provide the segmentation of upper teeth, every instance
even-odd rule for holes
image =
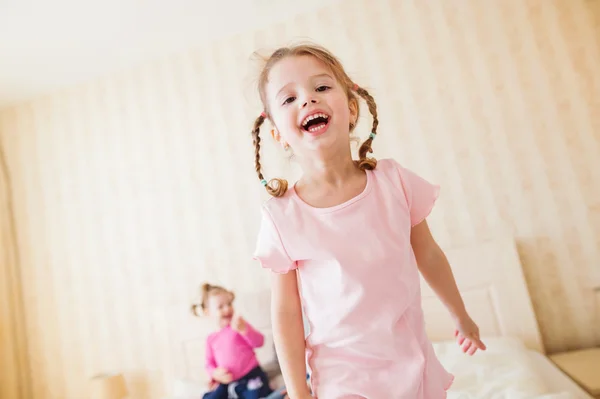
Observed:
[[[309,121],[316,118],[321,117],[327,119],[328,119],[328,116],[322,113],[316,113],[305,118],[302,124],[303,127],[306,126]]]

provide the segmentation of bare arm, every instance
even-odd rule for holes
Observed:
[[[412,228],[411,235],[411,242],[420,272],[428,284],[444,304],[455,320],[467,315],[464,303],[457,287],[454,276],[448,261],[445,255],[432,236],[426,221],[425,220]]]
[[[260,332],[255,329],[246,321],[244,321],[245,329],[241,333],[241,335],[252,348],[259,348],[263,346],[264,342],[264,335]]]
[[[426,220],[411,228],[411,244],[413,248],[419,269],[423,277],[451,314],[457,325],[457,340],[463,347],[463,351],[473,354],[478,349],[485,350],[485,345],[480,341],[478,327],[471,319],[466,309],[447,258],[432,236]]]
[[[288,394],[291,399],[302,399],[311,397],[306,382],[305,343],[300,297],[298,291],[297,277],[295,270],[284,274],[274,274],[272,282],[272,299],[271,308],[273,327],[274,341],[280,365]]]

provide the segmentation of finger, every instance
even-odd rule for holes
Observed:
[[[470,340],[466,340],[462,347],[463,352],[465,352],[466,353],[469,349],[471,347],[472,343]]]
[[[473,336],[472,340],[474,344],[478,349],[482,350],[486,350],[486,345],[482,342],[478,336],[474,337]]]
[[[473,356],[475,354],[478,349],[477,345],[473,344],[469,349],[467,352],[467,353],[469,356]]]
[[[457,337],[457,341],[458,345],[463,345],[463,343],[464,343],[466,339],[462,334]]]

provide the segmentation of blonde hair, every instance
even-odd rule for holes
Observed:
[[[232,292],[220,286],[212,285],[208,283],[204,283],[200,288],[200,294],[201,300],[199,304],[192,304],[191,309],[192,313],[196,316],[200,316],[198,312],[198,308],[202,308],[202,311],[206,311],[208,302],[208,299],[212,296],[223,294],[227,294],[231,296],[232,302],[235,298],[235,294]]]
[[[269,74],[274,65],[285,58],[296,56],[312,56],[327,66],[332,72],[337,81],[345,88],[348,102],[356,104],[357,112],[359,108],[357,95],[365,100],[372,116],[373,122],[370,137],[362,143],[358,152],[359,160],[355,161],[361,170],[371,170],[376,168],[377,160],[366,155],[373,152],[371,147],[374,136],[377,132],[378,120],[376,103],[368,91],[353,83],[340,62],[333,54],[321,46],[310,44],[300,44],[295,46],[279,48],[269,56],[259,76],[258,89],[263,106],[265,110],[255,121],[252,131],[253,142],[255,149],[255,169],[259,179],[265,186],[268,193],[276,198],[284,195],[288,187],[288,182],[280,178],[273,178],[267,182],[263,175],[260,160],[260,127],[269,116],[265,89]],[[350,124],[350,132],[355,126]]]

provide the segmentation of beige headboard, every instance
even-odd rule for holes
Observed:
[[[479,325],[483,336],[511,336],[519,338],[531,349],[543,352],[542,341],[514,243],[511,236],[463,248],[446,250],[468,310]],[[170,370],[165,370],[167,379],[179,378],[202,380],[204,376],[204,347],[205,339],[211,328],[208,322],[192,316],[188,309],[190,304],[182,304],[165,310],[163,314],[171,364],[164,366]],[[269,292],[237,294],[236,305],[250,322],[266,336],[265,346],[257,352],[261,362],[268,362],[274,358],[274,354],[269,317]],[[453,339],[453,323],[445,309],[426,284],[422,283],[423,293],[423,304],[428,334],[433,341]]]
[[[451,265],[467,309],[480,328],[482,336],[510,336],[518,338],[530,349],[544,353],[541,336],[514,241],[510,235],[470,246],[445,251]],[[429,337],[435,341],[452,339],[454,332],[452,321],[442,304],[427,285],[422,282],[423,307]]]

